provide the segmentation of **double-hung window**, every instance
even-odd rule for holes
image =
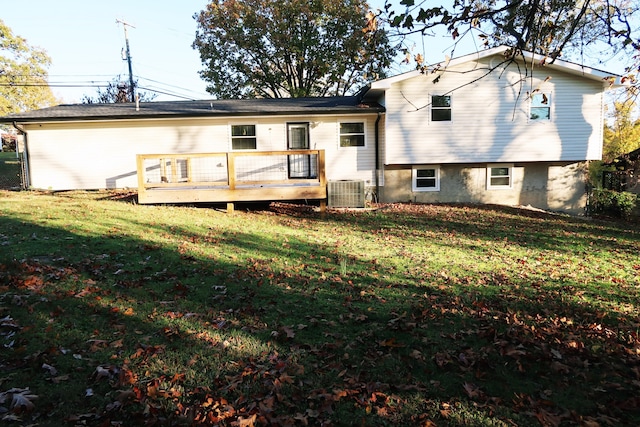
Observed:
[[[343,122],[339,124],[339,143],[340,147],[365,147],[365,122]]]
[[[509,164],[497,164],[493,165],[488,165],[487,170],[487,189],[508,189],[512,188],[513,182],[513,165]]]
[[[430,166],[414,166],[412,169],[412,191],[416,192],[431,191],[440,191],[440,167],[438,166],[428,165]]]
[[[244,124],[240,125],[231,125],[231,144],[233,150],[244,150],[257,149],[256,125],[247,125]]]
[[[544,93],[536,92],[531,95],[530,106],[530,113],[529,117],[531,121],[551,120],[551,97],[549,93]]]
[[[451,95],[431,95],[431,121],[452,121]]]

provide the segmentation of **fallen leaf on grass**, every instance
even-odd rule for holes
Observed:
[[[558,427],[561,422],[561,417],[555,414],[553,414],[543,409],[538,409],[535,415],[536,419],[537,418],[541,425],[545,426]]]
[[[58,376],[51,378],[51,381],[56,384],[58,384],[63,381],[67,381],[71,378],[70,377],[69,375],[61,375],[59,376]]]
[[[110,369],[100,366],[98,366],[94,372],[93,377],[95,381],[98,381],[104,378],[109,379],[112,377],[112,373]]]
[[[282,329],[285,333],[287,337],[287,338],[292,339],[295,337],[295,333],[292,328],[288,327],[283,327]]]
[[[257,414],[255,414],[248,418],[238,418],[238,427],[254,427],[257,418]]]
[[[9,408],[13,413],[19,414],[25,412],[30,412],[34,410],[35,406],[32,401],[38,398],[38,396],[31,393],[30,389],[26,388],[25,389],[13,388],[5,392],[0,393],[0,404],[4,403],[9,400],[11,401]]]
[[[87,341],[90,345],[89,351],[93,353],[97,352],[107,347],[109,341],[96,339],[92,339]]]
[[[110,343],[110,347],[115,348],[122,348],[124,345],[123,339],[119,339],[119,340],[114,341]]]
[[[120,391],[120,392],[116,398],[116,400],[120,402],[120,403],[124,403],[129,400],[135,400],[136,398],[136,394],[134,390],[123,390],[125,391]]]
[[[49,364],[43,363],[42,368],[43,369],[49,372],[50,375],[55,376],[57,373],[57,369]]]
[[[484,392],[476,385],[472,383],[464,383],[463,387],[467,395],[472,399],[483,399],[485,396]]]
[[[383,347],[396,348],[401,348],[405,345],[398,342],[397,342],[395,337],[392,337],[392,338],[379,342],[379,345]]]

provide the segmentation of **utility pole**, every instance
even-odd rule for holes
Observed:
[[[130,85],[129,90],[131,99],[130,100],[131,102],[135,102],[135,90],[133,77],[132,70],[132,65],[130,52],[129,43],[127,32],[127,26],[132,28],[136,28],[135,27],[122,20],[118,19],[115,22],[123,25],[125,37],[126,47],[126,58],[128,62],[129,80]]]

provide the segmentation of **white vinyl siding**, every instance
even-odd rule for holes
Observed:
[[[601,155],[602,135],[602,95],[603,87],[601,83],[547,68],[536,68],[531,78],[523,79],[518,69],[514,66],[485,75],[490,58],[486,58],[478,62],[471,61],[443,72],[438,82],[434,84],[434,75],[418,75],[393,82],[385,94],[386,112],[386,141],[385,164],[413,164],[431,162],[444,163],[546,161],[575,161],[599,159]],[[451,93],[456,118],[453,122],[431,121],[431,94]],[[530,93],[536,88],[550,97],[550,120],[530,120]]]
[[[333,124],[328,121],[321,124],[316,128],[316,132],[321,133],[328,139],[333,134],[332,152],[327,146],[326,172],[327,180],[341,180],[360,179],[364,181],[366,186],[374,185],[375,181],[375,145],[373,141],[369,141],[370,136],[375,135],[375,115],[365,120],[361,117],[353,116],[348,118],[338,117]],[[359,122],[364,122],[365,138],[365,147],[340,147],[339,137],[340,133],[340,123],[344,122],[348,123]],[[331,151],[332,155],[328,156]],[[312,148],[314,148],[312,141]]]
[[[300,116],[284,116],[279,117],[255,117],[240,121],[230,118],[211,119],[127,120],[108,122],[75,122],[25,125],[28,135],[31,184],[33,188],[57,190],[119,188],[137,188],[136,154],[204,153],[227,152],[231,149],[231,124],[255,124],[257,151],[278,151],[287,149],[287,123],[302,121]],[[349,122],[365,121],[367,135],[374,135],[375,116],[333,116],[304,116],[304,120],[310,122],[310,149],[324,149],[326,158],[326,179],[331,180],[355,179],[365,181],[366,185],[373,185],[375,170],[375,144],[371,143],[356,150],[338,148],[338,125],[341,121]],[[221,161],[209,164],[211,176],[222,176],[224,169]]]

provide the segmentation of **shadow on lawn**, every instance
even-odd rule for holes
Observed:
[[[457,417],[520,423],[599,422],[632,423],[638,420],[638,401],[633,399],[640,366],[633,320],[608,315],[571,297],[572,282],[555,291],[524,289],[510,271],[497,284],[460,283],[439,276],[411,277],[359,255],[350,258],[347,272],[341,270],[339,251],[304,239],[224,230],[200,234],[175,225],[148,225],[149,234],[170,234],[192,244],[170,248],[121,235],[90,237],[4,218],[0,233],[13,245],[34,235],[39,240],[23,260],[11,260],[7,251],[0,262],[2,316],[12,318],[16,326],[3,326],[3,371],[9,375],[1,387],[28,387],[41,398],[22,417],[54,425],[62,416],[72,421],[100,424],[123,421],[163,425],[250,422],[280,425],[362,422],[371,425],[397,424],[416,425],[431,419],[453,425],[463,422]],[[518,240],[517,230],[530,227],[507,210],[495,210],[493,223],[476,223],[472,213],[452,210],[409,215],[393,212],[330,215],[322,219],[309,212],[308,220],[350,225],[368,234],[385,227],[391,233],[427,229],[441,233],[463,233],[480,240],[493,240],[499,232]],[[576,245],[571,236],[551,236],[549,221],[558,233],[592,233],[591,223],[534,216],[541,221],[538,240],[521,243],[543,249],[571,251]],[[605,250],[627,250],[616,245],[611,227],[603,228]],[[83,258],[70,262],[65,252],[83,250]],[[482,290],[485,286],[495,286],[493,297]],[[198,246],[216,250],[203,253]]]

